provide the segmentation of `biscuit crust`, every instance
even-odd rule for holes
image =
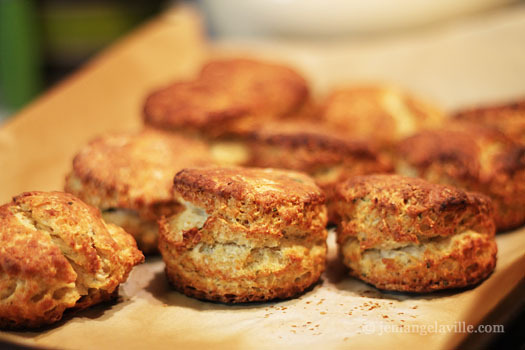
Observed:
[[[168,278],[174,287],[187,295],[201,299],[232,303],[268,300],[278,298],[289,298],[303,291],[318,280],[325,267],[326,253],[326,212],[323,193],[308,176],[299,173],[281,170],[240,168],[209,168],[205,169],[186,169],[178,173],[174,180],[175,193],[186,201],[186,211],[161,221],[159,248],[165,261]],[[184,213],[192,210],[201,213],[200,220],[192,222],[183,218]]]
[[[109,221],[122,226],[134,235],[141,249],[148,254],[157,251],[156,222],[162,215],[169,215],[180,209],[179,203],[171,197],[172,180],[177,171],[189,166],[201,166],[213,163],[208,148],[203,142],[178,135],[155,130],[145,130],[138,133],[124,132],[107,134],[92,141],[74,157],[72,172],[67,176],[65,189],[91,205],[98,207]]]
[[[454,185],[469,190],[483,193],[491,197],[495,210],[495,218],[498,231],[508,230],[522,225],[525,221],[525,146],[512,140],[496,130],[485,126],[462,122],[451,123],[445,128],[421,132],[400,142],[396,150],[397,156],[396,167],[399,174],[422,177],[432,182]]]
[[[411,96],[407,93],[392,86],[357,86],[341,88],[331,93],[326,99],[321,108],[321,118],[328,123],[349,135],[371,138],[382,147],[388,147],[401,138],[408,136],[423,128],[435,127],[440,124],[443,119],[443,114],[436,107]]]
[[[338,242],[344,263],[350,270],[350,274],[381,289],[410,292],[428,292],[441,289],[463,287],[475,284],[487,277],[493,271],[496,261],[497,246],[494,239],[495,229],[490,199],[482,194],[466,192],[451,186],[432,184],[421,179],[404,177],[397,175],[371,175],[355,177],[339,185],[336,191],[336,205]]]
[[[249,166],[287,169],[304,172],[311,176],[327,195],[336,184],[353,176],[377,173],[392,172],[393,168],[388,158],[379,153],[370,142],[361,139],[348,137],[334,129],[322,124],[305,121],[291,121],[287,122],[268,123],[247,135],[247,143],[250,153]]]
[[[309,90],[306,80],[296,71],[284,65],[243,58],[234,58],[230,59],[220,59],[209,62],[203,66],[200,75],[200,79],[221,86],[227,87],[243,101],[248,101],[251,111],[265,115],[271,115],[279,117],[291,115],[300,110],[309,100]]]
[[[454,115],[454,118],[475,123],[479,123],[496,128],[507,136],[521,143],[525,143],[525,99],[521,99],[513,102],[491,106],[485,106],[467,109],[459,111]]]
[[[70,308],[81,309],[117,296],[119,284],[125,281],[133,266],[143,261],[144,257],[137,248],[134,239],[119,227],[104,222],[98,210],[84,203],[70,194],[58,192],[25,192],[13,199],[13,201],[0,207],[0,328],[34,328],[60,320],[65,310]]]
[[[211,138],[221,137],[253,128],[253,124],[260,124],[267,120],[309,115],[312,107],[308,85],[303,77],[295,71],[283,65],[248,59],[232,58],[211,61],[204,65],[199,75],[194,81],[178,82],[152,93],[145,102],[144,117],[146,124],[160,128],[194,133]]]

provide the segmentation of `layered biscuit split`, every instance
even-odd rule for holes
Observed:
[[[258,301],[292,297],[303,291],[318,280],[325,267],[326,251],[326,209],[324,205],[324,195],[310,178],[302,174],[285,170],[237,168],[203,168],[197,169],[186,169],[178,173],[174,180],[174,193],[185,204],[185,210],[161,221],[159,248],[166,264],[166,273],[173,286],[187,295],[202,299],[232,303]]]
[[[117,296],[119,284],[125,282],[133,266],[143,261],[144,257],[138,249],[133,237],[117,226],[105,223],[102,219],[99,211],[67,193],[55,192],[28,192],[13,198],[13,201],[0,207],[0,328],[32,328],[53,323],[61,319],[65,309],[82,309]]]
[[[442,289],[464,287],[478,283],[488,276],[495,267],[497,249],[491,203],[489,198],[481,194],[466,192],[450,186],[432,184],[420,179],[404,177],[397,175],[371,175],[355,177],[339,185],[336,190],[335,211],[337,215],[337,239],[344,264],[349,268],[350,274],[381,289],[408,292],[428,292]]]

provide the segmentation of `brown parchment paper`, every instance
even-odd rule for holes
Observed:
[[[525,95],[525,7],[519,6],[512,9],[410,33],[400,33],[384,38],[355,39],[342,43],[301,43],[285,40],[269,42],[239,40],[213,43],[212,51],[204,39],[199,15],[191,8],[183,7],[170,12],[143,27],[93,61],[79,72],[39,99],[0,129],[0,199],[3,203],[21,191],[60,189],[74,153],[89,139],[102,131],[139,128],[143,96],[153,88],[174,79],[191,76],[207,56],[240,52],[293,62],[310,78],[319,94],[335,85],[358,81],[385,81],[399,84],[435,100],[448,110],[464,105]],[[420,295],[384,293],[347,276],[337,257],[333,234],[329,239],[329,265],[320,282],[299,298],[286,301],[233,306],[198,301],[171,290],[164,277],[162,261],[153,257],[134,270],[128,282],[121,286],[119,302],[101,305],[74,315],[68,314],[55,326],[36,332],[0,332],[0,340],[45,347],[72,349],[157,349],[214,348],[221,349],[262,348],[401,348],[447,349],[457,346],[468,334],[461,332],[463,325],[476,325],[523,279],[525,262],[525,229],[498,235],[498,262],[495,272],[483,283],[473,289]],[[441,333],[428,328],[436,326],[450,328]]]

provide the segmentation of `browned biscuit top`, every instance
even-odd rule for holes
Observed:
[[[252,131],[248,134],[247,138],[259,142],[293,148],[304,146],[313,149],[320,149],[330,151],[342,156],[350,154],[357,157],[368,158],[375,155],[371,146],[363,139],[353,138],[349,138],[335,129],[322,123],[317,123],[309,121],[289,121],[269,122]]]
[[[525,170],[525,146],[516,143],[497,130],[492,128],[465,122],[453,122],[440,129],[423,131],[400,142],[397,148],[397,153],[400,160],[418,168],[428,168],[437,164],[446,165],[447,175],[453,178],[487,182],[502,174],[512,175],[516,172]]]
[[[69,176],[66,186],[68,192],[79,195],[90,203],[103,208],[115,207],[135,209],[170,201],[172,197],[171,191],[173,178],[176,172],[186,167],[207,165],[212,164],[211,157],[205,144],[199,141],[174,134],[151,130],[145,130],[139,133],[116,133],[105,135],[94,140],[78,153],[73,162],[73,172]]]
[[[267,114],[275,116],[283,116],[295,112],[309,99],[309,91],[308,86],[304,78],[294,70],[284,65],[243,58],[233,58],[231,59],[220,59],[208,62],[201,70],[200,79],[216,86],[222,86],[229,89],[240,100],[250,105],[252,111],[257,114]]]
[[[304,107],[309,104],[309,91],[306,81],[297,73],[288,67],[276,64],[246,59],[222,59],[208,62],[203,68],[199,76],[194,81],[178,82],[153,93],[147,98],[144,109],[145,122],[156,127],[188,131],[203,134],[209,137],[215,137],[237,132],[237,128],[243,130],[245,124],[249,126],[268,119],[284,117],[304,113]]]
[[[434,107],[410,96],[404,92],[393,87],[383,86],[364,86],[362,87],[354,87],[342,88],[333,92],[326,100],[322,108],[321,116],[327,122],[333,125],[340,130],[352,135],[356,135],[364,137],[371,136],[380,144],[387,144],[409,135],[424,127],[431,127],[440,123],[442,119],[442,113]]]
[[[355,168],[353,172],[357,174],[376,172],[387,172],[392,170],[391,164],[386,157],[382,157],[372,144],[364,139],[346,136],[335,129],[322,123],[296,120],[292,121],[268,122],[245,136],[251,149],[251,158],[248,162],[254,166],[282,168],[306,172],[313,175],[331,166],[342,166]]]
[[[525,98],[511,103],[467,109],[457,112],[454,117],[460,120],[465,120],[492,126],[497,128],[506,135],[521,142],[525,142]]]
[[[247,115],[250,111],[249,105],[238,98],[225,87],[203,81],[191,81],[187,82],[178,82],[152,93],[146,100],[144,108],[144,116],[146,123],[161,128],[193,131],[212,128],[227,121],[235,120]]]
[[[369,248],[389,240],[396,242],[418,242],[423,239],[450,236],[462,231],[469,229],[482,233],[494,234],[494,223],[492,217],[492,206],[489,198],[481,194],[466,192],[452,186],[433,184],[421,179],[405,177],[397,175],[370,175],[368,176],[356,176],[339,185],[336,190],[336,209],[338,217],[348,226],[341,228],[342,232],[358,234],[357,223],[347,218],[350,214],[359,216],[359,223],[370,222],[373,227],[385,226],[375,234],[370,234],[363,244]]]
[[[183,198],[193,202],[200,196],[219,198],[227,201],[233,198],[238,201],[249,201],[267,207],[286,203],[291,204],[323,204],[325,199],[323,194],[311,178],[301,173],[284,170],[231,167],[231,168],[211,168],[204,168],[184,169],[175,176],[174,183],[175,190],[179,192]],[[197,201],[201,203],[202,199]]]

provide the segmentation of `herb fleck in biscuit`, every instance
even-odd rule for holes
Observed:
[[[464,123],[449,123],[447,127],[430,131],[423,131],[400,142],[397,148],[397,172],[404,175],[421,177],[436,183],[450,184],[469,190],[483,193],[491,197],[495,210],[495,219],[498,232],[520,226],[525,222],[525,145],[515,142],[496,130],[488,127],[462,122]]]
[[[184,202],[185,210],[161,221],[159,248],[166,264],[167,276],[174,287],[187,295],[202,299],[233,303],[266,300],[291,297],[303,291],[317,281],[325,267],[326,251],[326,209],[324,205],[324,195],[310,178],[299,173],[282,170],[239,168],[184,169],[176,175],[174,181],[175,194]]]
[[[106,220],[122,227],[136,238],[139,248],[146,253],[153,253],[157,251],[158,219],[163,215],[171,215],[182,207],[172,196],[172,177],[180,170],[186,167],[206,165],[212,162],[206,145],[202,142],[177,135],[153,130],[145,130],[138,133],[115,133],[102,136],[92,141],[77,154],[73,161],[73,169],[66,179],[66,191],[72,193],[87,203],[100,208]]]
[[[465,192],[454,187],[429,183],[421,179],[404,177],[397,175],[372,175],[355,177],[339,185],[336,191],[335,208],[338,219],[337,223],[338,241],[345,265],[350,268],[350,274],[381,289],[410,292],[427,292],[448,288],[464,287],[478,283],[489,275],[495,267],[497,247],[494,237],[495,230],[491,208],[490,199],[481,194]]]
[[[143,255],[137,248],[134,239],[121,228],[104,222],[98,210],[82,202],[70,194],[58,192],[28,192],[13,198],[13,201],[0,207],[0,328],[32,328],[58,321],[65,310],[70,308],[81,309],[112,298],[118,293],[118,286],[125,281],[133,266],[143,261]]]

